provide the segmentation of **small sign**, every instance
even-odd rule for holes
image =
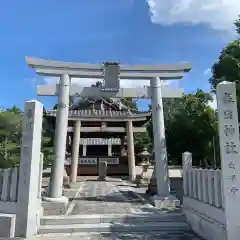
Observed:
[[[97,165],[97,158],[79,158],[79,164],[82,165]]]
[[[108,145],[108,140],[110,140],[110,142],[109,143],[113,145],[120,145],[121,143],[121,142],[120,138],[112,138],[108,139],[102,138],[85,138],[87,139],[81,138],[80,140],[80,144],[83,145]]]
[[[107,163],[107,164],[118,165],[119,163],[119,158],[99,158],[99,162],[104,161],[108,162]]]

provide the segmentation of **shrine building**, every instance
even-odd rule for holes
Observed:
[[[98,175],[98,166],[100,161],[107,161],[108,165],[108,175],[135,175],[135,166],[139,159],[138,155],[134,152],[134,133],[139,133],[146,132],[145,124],[149,121],[151,114],[150,112],[139,112],[128,107],[120,100],[112,98],[108,99],[100,98],[90,99],[82,98],[74,105],[69,108],[68,121],[68,134],[66,146],[66,150],[68,154],[66,154],[65,167],[68,175],[71,175],[71,158],[77,154],[78,158],[78,175]],[[56,115],[56,110],[47,111],[47,115],[55,117]]]

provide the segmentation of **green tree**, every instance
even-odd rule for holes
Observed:
[[[239,35],[240,35],[240,14],[238,18],[235,22],[236,30]]]
[[[23,114],[20,109],[15,106],[14,105],[11,109],[7,109],[0,112],[0,168],[9,168],[13,167],[18,166],[20,162],[21,144],[21,122]],[[44,168],[50,165],[55,155],[54,152],[53,142],[54,140],[54,129],[55,119],[52,117],[48,117],[44,114],[43,118],[42,143],[41,151],[44,153]]]
[[[14,106],[13,108],[1,111],[0,114],[0,168],[6,168],[15,166],[19,165],[20,155],[21,130],[21,116],[22,118],[21,110]]]
[[[209,80],[210,83],[212,87],[212,91],[216,93],[216,87],[219,82],[224,81],[236,82],[237,94],[238,97],[240,93],[240,86],[239,82],[240,78],[240,40],[238,39],[239,40],[235,40],[230,43],[222,50],[220,55],[216,62],[213,64],[212,69],[212,76]],[[237,33],[240,34],[240,16],[239,18],[235,23]],[[238,99],[238,104],[239,102],[239,97]]]
[[[51,166],[53,159],[54,161],[55,155],[54,143],[55,123],[55,117],[45,115],[47,114],[45,112],[43,115],[42,138],[41,145],[41,150],[44,155],[44,160],[43,167],[46,168],[50,166]]]

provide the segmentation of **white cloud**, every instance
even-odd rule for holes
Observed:
[[[144,80],[121,80],[120,83],[120,87],[132,88],[137,87],[141,87],[148,86],[150,85],[150,81]],[[98,79],[80,78],[71,78],[71,82],[72,84],[76,84],[83,87],[88,87],[100,80]],[[59,78],[55,77],[51,77],[49,78],[44,78],[44,81],[48,84],[54,84],[58,82],[59,80]],[[178,87],[178,80],[173,80],[175,81],[164,81],[163,84],[164,86],[169,85],[170,85],[173,87]]]
[[[216,95],[213,95],[213,101],[211,102],[209,102],[209,107],[210,105],[213,109],[217,109],[217,104]]]
[[[151,18],[152,22],[162,24],[169,24],[182,23],[193,24],[206,23],[214,29],[221,30],[230,30],[234,29],[233,23],[237,18],[240,13],[240,0],[147,0],[152,15]]]
[[[204,71],[204,75],[209,75],[211,73],[211,69],[209,68],[208,68]]]

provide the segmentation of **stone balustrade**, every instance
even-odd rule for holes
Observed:
[[[15,213],[16,209],[17,198],[18,186],[18,182],[19,168],[11,168],[7,169],[0,169],[0,212],[3,213]]]
[[[183,200],[183,209],[185,213],[186,219],[189,224],[194,232],[200,236],[207,240],[213,240],[217,239],[222,240],[227,240],[226,235],[226,220],[224,198],[224,194],[222,180],[222,170],[218,169],[217,170],[196,168],[192,166],[192,154],[186,151],[183,155],[183,189],[184,193]]]
[[[184,178],[184,195],[197,200],[211,205],[218,208],[223,208],[224,210],[224,200],[222,192],[221,170],[205,169],[189,167],[183,172]]]

